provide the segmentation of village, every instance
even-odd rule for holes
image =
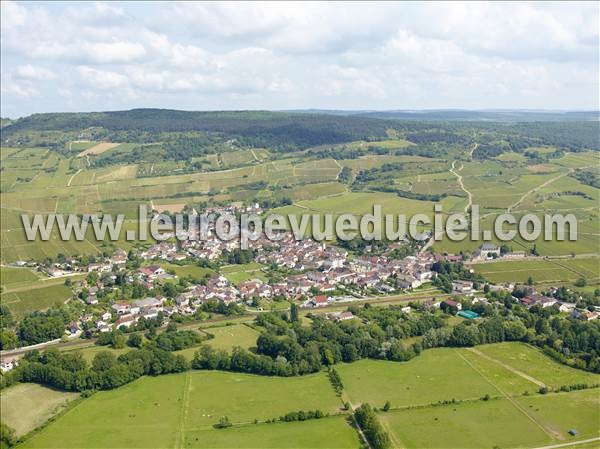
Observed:
[[[343,248],[310,239],[297,240],[291,232],[281,232],[277,239],[267,239],[264,235],[251,242],[244,254],[245,259],[260,264],[263,272],[278,271],[280,275],[270,281],[263,276],[252,277],[234,284],[217,270],[224,257],[240,250],[240,239],[225,241],[218,238],[213,228],[205,240],[170,239],[136,251],[117,250],[111,255],[83,265],[77,258],[68,258],[60,262],[38,267],[50,277],[68,277],[84,273],[86,278],[68,284],[73,288],[74,298],[84,304],[80,318],[70,323],[65,330],[67,338],[87,337],[113,331],[134,329],[138,323],[159,318],[161,323],[170,318],[192,319],[210,303],[226,307],[236,306],[258,312],[262,310],[261,301],[291,301],[302,308],[315,309],[395,295],[426,288],[425,284],[434,282],[438,274],[434,266],[443,262],[454,264],[472,261],[493,261],[499,258],[524,258],[524,253],[508,253],[494,244],[485,243],[465,262],[464,256],[415,251],[413,255],[395,259],[394,249],[401,247],[404,242],[393,242],[381,253],[350,254]],[[485,293],[492,291],[512,292],[516,287],[511,283],[496,285],[457,278],[451,285],[451,291],[441,299],[429,298],[425,302],[430,308],[441,308],[466,319],[476,319],[480,316],[472,310],[463,310],[461,298],[472,304],[489,304]],[[578,310],[575,303],[561,301],[555,297],[556,288],[547,289],[543,293],[527,285],[517,300],[526,308],[558,306],[559,311],[581,320],[596,320],[600,311]],[[165,262],[184,266],[204,263],[218,268],[205,278],[178,284],[178,276],[162,267]],[[140,291],[135,299],[118,297],[119,284],[136,285]],[[326,313],[328,320],[341,321],[354,318],[351,312]],[[169,282],[179,287],[164,295],[160,287]],[[216,214],[238,212],[233,207],[211,210]],[[403,312],[410,313],[411,307],[405,305]]]

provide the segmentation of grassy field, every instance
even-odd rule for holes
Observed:
[[[566,393],[536,394],[541,381],[553,386],[569,383],[598,381],[599,376],[559,365],[531,347],[513,342],[466,349],[440,348],[426,351],[420,356],[406,363],[367,360],[336,366],[344,384],[343,400],[350,400],[355,406],[366,401],[379,408],[388,399],[393,407],[389,412],[380,412],[380,419],[391,435],[394,447],[423,448],[535,447],[597,437],[600,414],[598,390],[583,390]],[[325,372],[290,378],[267,377],[216,371],[192,371],[180,374],[144,378],[116,390],[100,392],[82,402],[26,441],[22,447],[55,448],[58,440],[64,448],[91,447],[125,447],[140,448],[161,447],[218,448],[241,447],[359,447],[358,436],[346,422],[347,415],[300,423],[262,423],[290,411],[319,409],[333,414],[340,414],[340,399],[336,397]],[[213,426],[224,415],[234,424],[232,428],[216,430]],[[577,438],[570,437],[567,432],[573,427],[579,431]],[[444,404],[438,402],[453,399],[457,401]],[[505,355],[515,353],[516,359]]]
[[[476,349],[491,358],[514,369],[524,372],[541,382],[553,388],[557,388],[563,385],[570,385],[578,383],[596,384],[600,383],[600,375],[587,372],[569,367],[558,363],[546,356],[538,350],[528,345],[519,343],[498,343],[500,344],[484,345],[478,346]]]
[[[100,392],[73,408],[25,443],[23,447],[53,448],[104,447],[155,448],[178,447],[230,447],[235,444],[241,444],[245,447],[263,447],[262,441],[271,441],[272,447],[278,447],[283,441],[295,441],[294,447],[314,447],[315,441],[326,441],[330,426],[334,435],[339,435],[341,447],[357,447],[357,437],[353,430],[343,422],[343,418],[330,418],[321,425],[317,422],[291,424],[266,424],[252,425],[253,419],[264,420],[298,409],[319,409],[334,413],[340,405],[324,373],[294,378],[274,378],[219,372],[192,372],[158,377],[147,377],[116,390]],[[225,414],[235,424],[250,424],[217,431],[212,426]],[[312,434],[293,440],[294,436],[303,434],[307,431]]]
[[[410,410],[400,410],[380,414],[380,418],[391,433],[394,441],[399,447],[412,448],[434,447],[455,448],[463,448],[500,447],[504,448],[535,447],[556,444],[564,444],[599,436],[600,408],[599,396],[588,390],[542,396],[522,397],[512,401],[505,399],[497,399],[486,402],[481,401]],[[569,429],[577,429],[579,435],[575,438],[568,434]],[[589,447],[597,447],[597,443]]]
[[[553,361],[534,348],[517,342],[481,346],[471,349],[439,349],[426,351],[418,358],[405,363],[393,363],[368,360],[338,367],[347,397],[355,404],[366,401],[380,408],[387,399],[392,404],[392,411],[380,414],[380,418],[390,433],[395,447],[424,448],[534,447],[567,442],[575,438],[568,435],[568,429],[575,428],[580,432],[576,439],[592,438],[599,435],[600,404],[598,390],[587,390],[565,393],[535,394],[540,386],[545,384],[556,388],[564,384],[583,383],[593,384],[600,381],[600,376],[567,367]],[[459,402],[435,406],[436,401],[453,399]],[[480,400],[486,393],[491,398],[487,401]]]
[[[214,271],[208,268],[205,268],[194,265],[181,265],[166,263],[159,264],[167,271],[174,271],[178,277],[182,277],[191,276],[196,279],[203,279],[206,275],[210,275],[214,273]]]
[[[250,327],[244,324],[234,324],[232,325],[226,325],[215,327],[208,327],[201,330],[204,332],[214,336],[214,338],[203,342],[202,344],[207,344],[216,349],[223,349],[229,352],[235,346],[239,346],[248,349],[256,346],[256,341],[258,337],[259,333]],[[200,347],[198,346],[184,349],[176,352],[176,353],[184,355],[187,359],[191,360]]]
[[[485,403],[481,401],[438,407],[430,407],[414,410],[401,410],[380,414],[381,419],[388,430],[397,447],[411,448],[441,448],[474,449],[500,447],[504,448],[517,447],[531,447],[540,446],[549,441],[548,436],[525,416],[519,416],[516,408],[507,399],[495,399]]]
[[[186,434],[185,443],[185,448],[218,448],[222,449],[239,448],[256,448],[256,447],[277,449],[282,448],[321,448],[326,449],[349,448],[361,448],[361,442],[357,434],[346,421],[345,417],[336,417],[300,422],[251,425],[220,430],[191,430]]]
[[[224,349],[230,351],[235,346],[240,346],[245,348],[249,348],[255,346],[259,333],[248,325],[240,324],[230,326],[225,326],[209,328],[205,329],[205,332],[214,335],[214,338],[206,342],[216,349]]]
[[[227,415],[233,424],[252,423],[255,419],[261,421],[277,417],[288,412],[301,409],[308,410],[320,409],[325,412],[335,413],[341,404],[332,389],[325,372],[301,377],[283,378],[219,372],[194,372],[191,376],[189,384],[189,405],[186,417],[188,423],[195,428],[210,428],[223,416]]]
[[[506,399],[496,399],[485,402],[481,401],[418,409],[394,411],[380,414],[380,418],[391,433],[392,438],[399,447],[412,448],[485,448],[500,447],[504,448],[535,447],[546,445],[566,443],[575,439],[568,434],[570,428],[577,428],[580,433],[577,439],[598,437],[598,421],[600,417],[598,396],[590,392],[574,392],[567,394],[559,394],[518,399],[516,403]]]
[[[57,391],[35,384],[18,384],[3,390],[0,396],[1,414],[2,422],[13,428],[18,437],[22,436],[33,430],[64,409],[69,402],[80,396],[76,393],[72,393]]]
[[[367,402],[380,407],[388,400],[394,408],[418,405],[428,405],[439,401],[457,399],[455,400],[477,399],[488,394],[493,397],[501,395],[494,386],[462,357],[463,350],[441,348],[428,350],[413,360],[403,363],[392,363],[384,361],[363,360],[350,364],[340,365],[338,370],[345,386],[345,393],[351,402],[355,404]],[[499,375],[514,384],[511,393],[520,394],[527,389],[533,391],[538,388],[535,384],[524,381],[506,369],[502,369]]]
[[[255,279],[266,280],[266,276],[261,270],[262,266],[261,264],[252,262],[247,264],[229,265],[222,267],[220,271],[231,283],[236,284],[251,279]]]
[[[584,439],[600,436],[600,391],[576,391],[568,393],[549,394],[545,396],[525,397],[517,399],[518,403],[536,420],[544,425],[553,435],[556,439],[564,441],[572,438],[568,434],[569,429],[575,429],[579,432],[578,439]]]

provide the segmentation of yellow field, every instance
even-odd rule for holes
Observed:
[[[101,142],[94,146],[85,150],[78,154],[78,157],[83,157],[92,154],[96,155],[101,154],[105,152],[118,146],[120,143]]]

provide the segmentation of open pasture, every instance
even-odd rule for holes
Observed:
[[[476,400],[488,394],[492,397],[520,396],[527,392],[537,392],[542,384],[553,388],[580,383],[594,385],[600,382],[600,375],[589,373],[562,365],[547,357],[540,351],[524,344],[509,342],[478,346],[473,349],[461,349],[441,348],[424,351],[420,356],[407,362],[392,362],[372,360],[363,360],[350,364],[342,364],[337,368],[344,384],[346,397],[354,404],[368,402],[375,406],[381,406],[389,400],[393,408],[398,408],[421,405],[426,406],[445,400]]]
[[[54,416],[66,407],[69,402],[80,396],[76,393],[62,392],[48,388],[35,384],[24,383],[12,386],[2,390],[0,397],[0,407],[2,411],[2,422],[6,424],[14,429],[17,437],[21,437],[31,431],[43,424],[49,419]]]
[[[253,375],[212,371],[190,373],[187,383],[189,401],[186,418],[186,427],[203,428],[209,429],[225,414],[233,424],[244,424],[275,418],[290,411],[319,409],[331,413],[337,412],[341,404],[330,385],[326,373],[321,372],[311,375],[287,378],[259,376]]]
[[[251,279],[255,279],[266,280],[266,276],[262,271],[262,265],[258,263],[252,262],[252,263],[223,266],[220,271],[229,281],[235,284]]]
[[[521,343],[506,342],[494,344],[477,346],[476,350],[499,363],[521,372],[525,373],[540,382],[552,388],[558,388],[564,385],[571,385],[581,383],[591,385],[600,384],[600,375],[579,370],[556,362],[537,349],[528,345]]]
[[[82,346],[86,344],[84,340],[82,345],[75,348],[68,346],[58,349],[71,353],[79,352],[86,361],[91,364],[95,356],[100,352],[107,352],[111,353],[116,357],[127,352],[136,350],[128,346],[123,348],[115,349],[109,346],[99,346],[92,343],[88,343],[87,346]]]
[[[362,360],[349,364],[341,365],[337,368],[344,384],[346,394],[351,403],[358,404],[365,402],[381,407],[388,399],[393,407],[403,407],[421,405],[429,405],[438,401],[453,400],[477,399],[487,394],[491,396],[499,396],[499,392],[462,357],[459,350],[445,348],[426,350],[418,357],[406,362],[393,362],[370,360]],[[511,372],[505,372],[504,376],[511,376]]]
[[[182,416],[185,379],[185,375],[170,375],[157,377],[147,377],[115,390],[97,393],[71,409],[24,443],[23,447],[40,448],[80,448],[84,447],[107,448],[123,447],[134,448],[161,448],[174,447]]]
[[[293,378],[274,378],[232,373],[198,371],[173,375],[146,377],[118,389],[98,393],[82,402],[24,443],[24,447],[55,448],[58,441],[63,448],[95,447],[100,448],[126,447],[141,448],[166,448],[185,447],[213,447],[212,440],[220,448],[237,441],[236,434],[245,441],[245,447],[264,447],[258,441],[245,438],[259,438],[269,441],[269,430],[272,425],[275,432],[272,439],[275,448],[284,438],[285,424],[258,424],[255,431],[252,422],[269,419],[291,411],[320,409],[325,412],[336,412],[340,404],[329,384],[325,373]],[[343,448],[350,441],[355,442],[357,437],[352,428],[333,423],[333,432],[343,436]],[[235,427],[216,431],[212,427],[225,414]],[[326,432],[327,424],[319,426],[318,421],[308,423],[305,429],[319,429],[320,433]],[[290,426],[290,437],[302,431]],[[309,448],[313,437],[305,437]]]
[[[322,419],[300,422],[249,425],[220,430],[190,430],[186,434],[184,447],[189,448],[207,449],[254,448],[291,449],[312,448],[333,449],[343,448],[350,449],[358,449],[361,445],[361,441],[355,430],[351,427],[343,416],[336,416]]]
[[[244,324],[235,324],[237,325],[214,327],[204,329],[205,332],[214,336],[214,338],[205,342],[216,349],[223,349],[229,351],[235,346],[240,346],[244,348],[250,348],[256,346],[256,343],[259,333],[251,327]]]
[[[413,449],[430,448],[465,449],[474,449],[500,447],[504,448],[531,447],[541,446],[552,441],[550,437],[506,399],[495,399],[487,402],[479,401],[435,407],[429,407],[412,410],[399,410],[379,414],[380,419],[388,430],[395,446]]]
[[[256,346],[256,342],[259,334],[256,330],[242,323],[232,323],[234,324],[206,327],[200,330],[204,333],[213,336],[214,338],[202,342],[202,344],[210,345],[212,348],[225,350],[231,353],[232,347],[239,346],[246,349]],[[191,361],[201,345],[177,351],[175,352],[184,356]]]
[[[600,391],[596,390],[585,390],[539,396],[521,397],[516,400],[533,418],[549,430],[558,443],[570,441],[574,438],[567,432],[571,429],[576,429],[579,433],[576,439],[586,439],[600,436]]]
[[[600,161],[600,155],[596,152],[592,151],[588,151],[589,152],[569,153],[565,154],[563,157],[553,160],[553,163],[567,167],[572,168],[592,167],[596,166],[597,167]]]

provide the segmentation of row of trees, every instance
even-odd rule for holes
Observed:
[[[368,403],[364,403],[354,411],[354,418],[368,441],[370,446],[374,449],[386,449],[391,446],[391,442],[389,436],[379,421],[375,412]]]
[[[176,355],[152,345],[148,345],[140,349],[130,351],[117,357],[109,351],[100,351],[94,358],[90,367],[86,361],[79,352],[71,353],[62,353],[55,349],[45,351],[41,353],[34,351],[27,354],[24,358],[19,367],[10,372],[11,381],[32,382],[38,383],[62,390],[83,392],[89,390],[104,390],[116,388],[132,381],[144,375],[155,375],[180,372],[190,369],[190,364],[182,355]]]

